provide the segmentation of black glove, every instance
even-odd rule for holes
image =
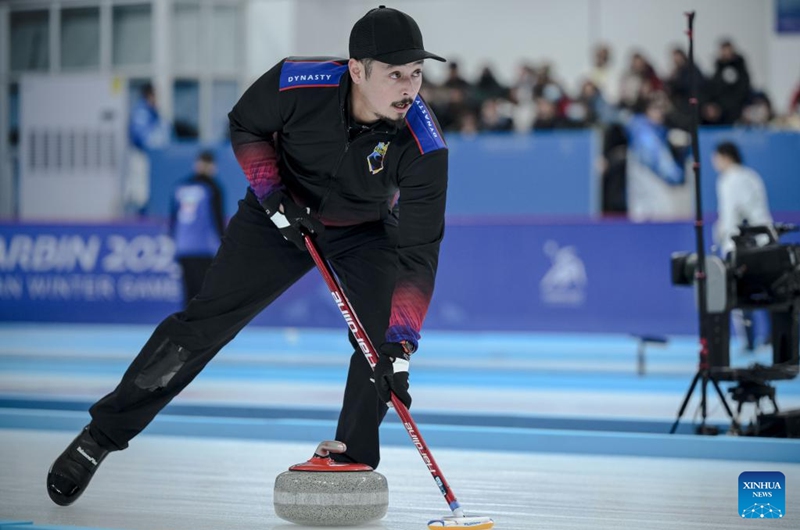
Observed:
[[[301,250],[306,250],[303,233],[318,234],[324,232],[324,225],[312,216],[309,208],[304,208],[298,205],[287,195],[282,191],[275,191],[260,202],[262,206],[272,221],[278,228],[285,239],[293,243]]]
[[[379,358],[374,368],[374,381],[379,398],[387,404],[391,402],[391,393],[393,392],[408,409],[411,405],[412,399],[408,391],[409,387],[408,373],[409,361],[413,348],[411,344],[404,341],[385,343],[381,345]]]

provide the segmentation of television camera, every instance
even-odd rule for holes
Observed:
[[[768,381],[795,378],[800,368],[800,244],[780,244],[781,235],[799,230],[796,225],[777,223],[771,226],[741,226],[739,235],[734,237],[735,249],[723,259],[712,254],[705,257],[705,287],[709,336],[707,340],[709,370],[716,380],[736,381],[739,385],[728,390],[733,399],[738,402],[738,415],[744,402],[754,402],[758,411],[760,399],[769,398],[776,414],[775,390]],[[771,323],[772,366],[767,366],[756,363],[746,367],[730,367],[730,314],[733,309],[769,311]],[[671,255],[671,280],[675,286],[697,286],[697,253],[677,252]]]

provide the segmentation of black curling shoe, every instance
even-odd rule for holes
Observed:
[[[99,445],[91,435],[88,424],[59,457],[55,461],[47,474],[47,492],[52,501],[61,506],[68,506],[77,500],[87,487],[96,470],[110,451]]]

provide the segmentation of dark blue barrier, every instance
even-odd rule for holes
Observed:
[[[594,156],[594,132],[587,130],[577,131],[545,132],[523,135],[507,134],[466,137],[452,135],[447,137],[450,153],[448,211],[449,215],[506,215],[523,214],[587,216],[595,212],[592,172]]]
[[[576,216],[587,216],[593,212],[591,182],[593,143],[594,135],[589,131],[571,131],[558,133],[542,133],[534,135],[490,135],[463,139],[456,135],[448,139],[451,152],[448,212],[452,215],[530,214],[566,214]],[[148,206],[148,214],[161,217],[168,215],[172,191],[176,182],[188,176],[192,170],[193,161],[200,149],[199,145],[187,143],[172,145],[167,149],[151,151],[152,176],[151,181],[151,199]],[[225,211],[230,216],[236,211],[236,202],[244,196],[247,183],[229,145],[212,146],[217,158],[220,182],[225,194]]]
[[[668,333],[695,333],[696,319],[692,289],[670,286],[669,257],[674,250],[694,250],[694,236],[691,224],[635,224],[611,221],[552,224],[475,224],[451,222],[444,241],[435,295],[426,323],[426,329]],[[173,260],[173,244],[159,224],[104,225],[28,225],[0,224],[0,321],[155,323],[180,307],[181,291],[179,272]],[[311,272],[255,320],[256,325],[311,327],[342,327],[341,318],[317,272]]]
[[[453,215],[564,215],[583,217],[597,213],[599,190],[595,189],[597,180],[593,168],[598,146],[596,136],[590,131],[561,131],[518,135],[513,134],[481,135],[473,137],[447,136],[450,149],[450,185],[448,197],[448,214]],[[711,164],[711,154],[716,144],[723,140],[732,140],[740,145],[746,163],[755,169],[763,176],[773,211],[800,211],[800,133],[753,129],[723,129],[709,128],[700,131],[701,167],[704,212],[712,214],[716,211],[715,173]],[[168,215],[172,188],[177,181],[189,175],[200,145],[187,143],[151,152],[152,170],[151,200],[147,210],[152,216],[162,217]],[[228,144],[212,146],[217,156],[220,171],[219,179],[225,194],[225,212],[231,216],[236,210],[236,202],[244,196],[247,182]]]

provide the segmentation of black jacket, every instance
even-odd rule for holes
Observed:
[[[344,226],[390,218],[392,208],[399,214],[399,268],[388,339],[416,341],[432,294],[440,242],[443,236],[448,164],[448,151],[435,117],[421,97],[417,97],[407,115],[405,127],[398,129],[382,122],[362,130],[352,122],[348,107],[350,80],[346,60],[326,58],[287,58],[268,71],[249,88],[229,114],[232,146],[256,196],[261,200],[278,189],[284,189],[301,205],[307,206],[327,226]]]
[[[744,58],[737,54],[730,61],[716,60],[715,73],[711,81],[711,100],[715,102],[720,106],[722,114],[718,124],[734,124],[740,117],[752,90],[749,73]]]

